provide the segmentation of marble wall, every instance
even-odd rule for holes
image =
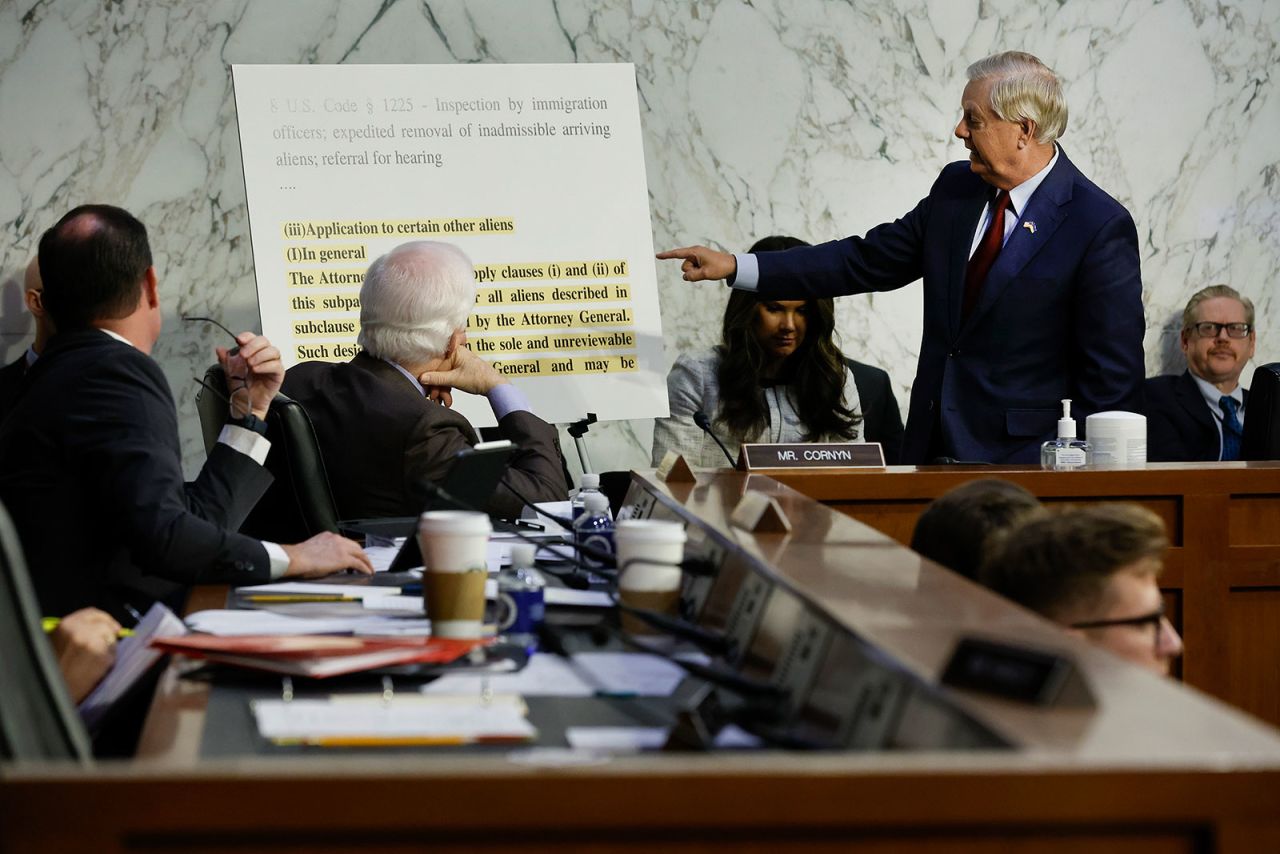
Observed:
[[[910,209],[945,163],[965,156],[952,134],[967,63],[995,51],[1018,47],[1038,54],[1066,79],[1072,119],[1062,143],[1075,163],[1134,212],[1142,242],[1149,372],[1181,369],[1172,330],[1187,295],[1207,283],[1228,282],[1255,299],[1261,332],[1256,362],[1280,361],[1280,301],[1273,278],[1280,262],[1280,2],[1257,0],[1232,5],[1206,0],[1142,0],[1060,3],[1053,0],[604,0],[204,0],[0,0],[0,358],[15,359],[31,334],[17,282],[42,230],[75,203],[101,201],[127,206],[151,227],[167,316],[158,352],[180,403],[188,467],[201,460],[192,380],[210,360],[214,333],[180,326],[180,313],[210,314],[239,329],[256,324],[256,302],[229,63],[633,62],[637,70],[655,246],[703,242],[738,250],[766,233],[788,233],[817,241],[859,232]],[[904,407],[921,336],[919,287],[839,301],[841,341],[851,354],[890,369]],[[658,270],[668,355],[712,344],[724,299],[722,288],[681,283],[674,265]],[[596,469],[646,464],[651,423],[597,425],[588,438]]]

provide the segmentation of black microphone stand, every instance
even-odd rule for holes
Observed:
[[[739,469],[738,465],[723,443],[713,430],[709,419],[706,413],[701,410],[697,410],[693,415],[693,420],[698,427],[710,436],[723,453],[731,468],[735,470]]]

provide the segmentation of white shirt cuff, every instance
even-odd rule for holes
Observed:
[[[218,441],[251,458],[259,465],[263,465],[270,447],[270,442],[263,436],[253,431],[234,425],[228,424],[223,426]]]
[[[287,554],[281,546],[275,543],[266,541],[261,541],[268,554],[270,561],[270,574],[273,581],[282,578],[285,574],[289,565],[289,558]]]
[[[759,274],[757,259],[753,253],[735,253],[737,271],[732,285],[734,289],[754,292],[758,290]]]

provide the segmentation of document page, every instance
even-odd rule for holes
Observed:
[[[397,245],[414,240],[446,241],[458,245],[474,261],[479,294],[467,327],[469,346],[528,394],[537,415],[559,424],[596,412],[601,420],[665,416],[668,412],[661,326],[634,67],[628,64],[532,65],[234,65],[233,74],[262,328],[282,352],[286,368],[302,360],[346,361],[356,354],[360,320],[360,285],[371,262]],[[494,422],[486,400],[454,391],[454,407],[480,427]]]

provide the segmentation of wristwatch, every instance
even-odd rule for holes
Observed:
[[[252,431],[264,437],[267,431],[267,423],[250,412],[239,418],[232,417],[225,423]]]

